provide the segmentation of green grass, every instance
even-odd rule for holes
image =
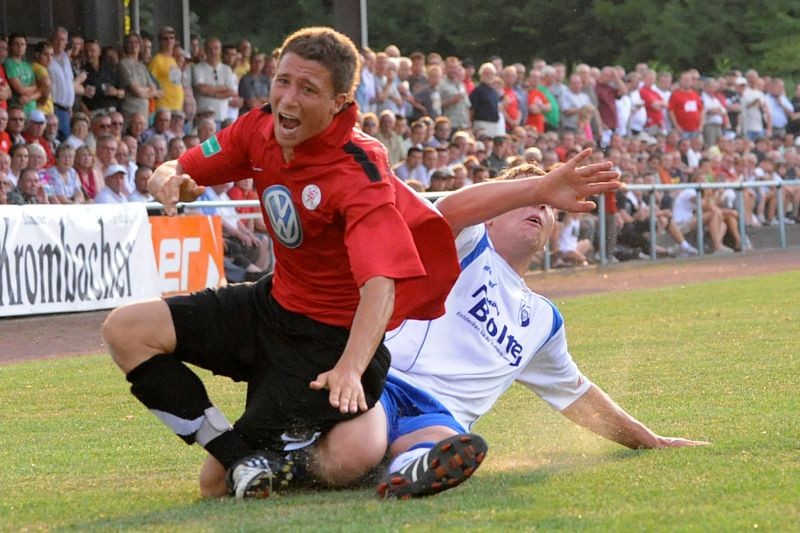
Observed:
[[[296,493],[258,502],[202,501],[197,498],[196,477],[203,450],[183,445],[128,394],[125,380],[106,356],[41,361],[0,367],[0,531],[22,529],[189,531],[205,530],[350,531],[416,530],[662,530],[800,530],[800,334],[800,272],[685,287],[569,299],[558,303],[567,324],[571,351],[584,373],[639,419],[661,434],[711,440],[711,447],[654,451],[630,451],[577,428],[521,387],[515,386],[476,427],[490,441],[490,456],[474,478],[461,487],[427,500],[381,503],[373,498],[371,489]],[[203,374],[213,399],[233,418],[239,413],[244,392],[242,386]]]

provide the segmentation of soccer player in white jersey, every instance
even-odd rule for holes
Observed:
[[[582,374],[568,352],[563,319],[553,303],[529,289],[522,278],[535,254],[547,243],[554,224],[553,209],[547,205],[534,205],[510,211],[481,224],[464,227],[471,219],[465,205],[443,199],[436,205],[454,229],[462,271],[446,302],[447,314],[433,321],[407,321],[385,336],[392,358],[389,380],[380,401],[382,408],[376,408],[363,417],[338,425],[325,444],[325,460],[357,472],[365,457],[382,452],[382,446],[372,447],[372,442],[388,443],[393,459],[387,475],[378,487],[379,496],[408,498],[433,494],[456,486],[470,476],[486,454],[486,445],[479,436],[468,433],[475,421],[491,409],[498,398],[515,382],[522,383],[573,422],[629,448],[658,448],[702,445],[706,442],[659,436],[618,406],[611,398]],[[338,462],[331,456],[338,452]]]
[[[447,300],[445,315],[433,321],[407,321],[385,336],[392,355],[392,367],[379,405],[358,418],[338,424],[316,447],[309,466],[314,477],[329,485],[345,485],[359,478],[383,459],[388,445],[393,459],[386,478],[378,485],[379,496],[407,498],[432,494],[454,487],[469,477],[486,455],[486,443],[468,430],[516,380],[526,385],[570,419],[603,436],[635,449],[695,445],[701,442],[658,436],[629,415],[580,373],[568,352],[561,315],[551,302],[528,289],[521,276],[527,271],[532,257],[548,239],[554,223],[553,210],[547,205],[533,205],[512,210],[496,217],[485,213],[498,210],[491,193],[502,189],[478,185],[443,199],[436,205],[454,230],[462,271]],[[201,476],[201,492],[207,496],[221,494],[220,472],[208,461]],[[523,179],[503,185],[517,187]],[[530,166],[516,173],[530,173]],[[504,177],[515,177],[512,169]]]

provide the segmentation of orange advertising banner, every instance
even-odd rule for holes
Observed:
[[[217,287],[224,284],[223,244],[221,221],[218,216],[189,215],[176,217],[156,216],[149,218],[152,228],[152,238],[154,253],[160,281],[162,295],[166,296],[200,290],[209,287]]]

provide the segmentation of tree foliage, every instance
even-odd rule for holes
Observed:
[[[514,0],[465,0],[458,2],[439,0],[373,0],[368,2],[369,45],[377,50],[394,43],[406,54],[416,50],[473,58],[477,63],[497,54],[509,62],[519,61],[527,64],[536,57],[573,64],[581,61],[596,65],[619,63],[629,68],[641,61],[656,61],[677,70],[692,66],[707,74],[730,68],[754,68],[776,75],[793,76],[800,68],[800,2],[793,0],[568,0],[558,2]],[[232,2],[224,5],[217,0],[192,0],[192,9],[197,12],[202,33],[219,35],[224,41],[234,42],[245,36],[265,51],[278,45],[287,34],[301,26],[332,23],[333,0],[274,0],[267,2]]]

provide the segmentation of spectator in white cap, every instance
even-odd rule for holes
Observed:
[[[107,169],[105,173],[105,186],[96,196],[94,202],[98,204],[104,204],[125,203],[128,201],[125,194],[125,186],[127,178],[126,168],[119,164],[112,164]]]
[[[35,108],[30,114],[26,123],[23,136],[27,144],[39,144],[44,148],[46,155],[46,165],[49,167],[55,165],[55,158],[49,143],[44,136],[44,132],[46,125],[46,118],[43,112]]]

